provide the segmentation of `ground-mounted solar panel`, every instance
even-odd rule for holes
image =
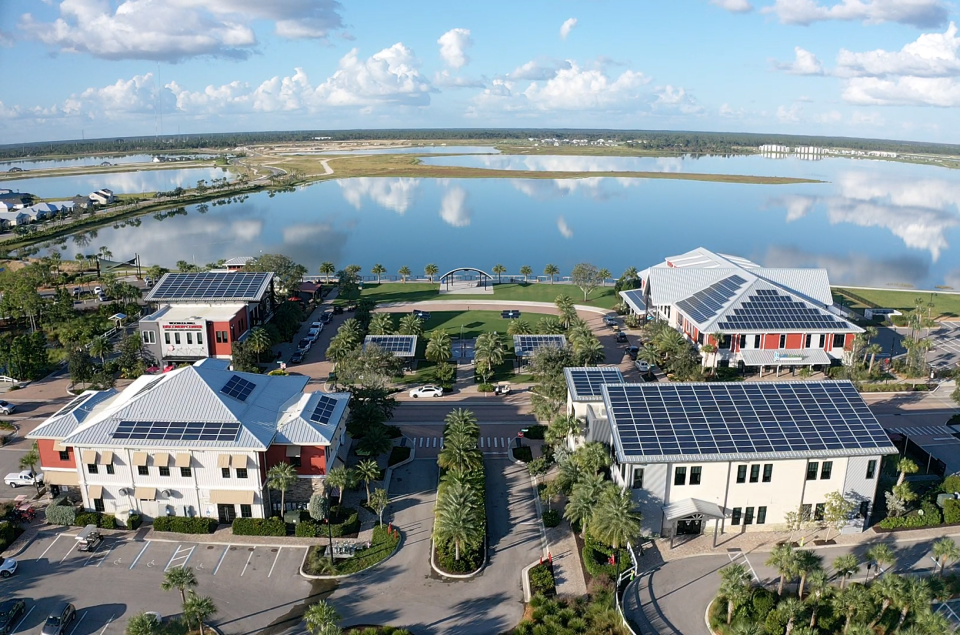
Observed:
[[[740,276],[735,274],[714,283],[689,297],[677,302],[677,307],[692,320],[699,324],[704,324],[719,313],[722,308],[747,281]]]
[[[601,386],[608,384],[615,384],[624,382],[623,374],[616,367],[593,367],[589,368],[569,368],[565,369],[572,385],[573,399],[578,400],[602,400]]]
[[[368,335],[365,339],[365,345],[374,344],[386,351],[391,352],[396,356],[401,357],[410,357],[415,355],[416,349],[417,336],[413,335]]]
[[[762,289],[750,294],[748,298],[735,308],[717,325],[719,329],[726,331],[749,330],[817,330],[826,331],[849,330],[849,324],[843,320],[797,299],[773,289]]]
[[[148,421],[121,421],[112,435],[113,440],[160,441],[207,441],[230,442],[235,441],[240,431],[240,424],[236,422],[170,422]]]
[[[220,390],[221,393],[236,399],[240,401],[245,402],[255,387],[256,389],[256,384],[237,375],[233,375],[228,381]]]
[[[523,357],[531,355],[540,348],[547,347],[562,348],[566,346],[566,338],[562,335],[514,335],[514,349],[516,357]]]
[[[165,275],[146,297],[146,301],[221,300],[248,301],[258,301],[271,274],[260,272],[225,272],[221,273],[204,272],[200,273],[173,273]]]
[[[326,425],[330,422],[330,418],[337,406],[338,400],[325,396],[320,396],[318,401],[309,419],[318,424]]]

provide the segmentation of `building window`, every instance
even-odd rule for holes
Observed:
[[[104,503],[102,498],[98,498],[93,500],[94,506],[95,511],[101,513],[105,511]]]
[[[732,339],[730,335],[721,335],[719,341],[717,345],[719,350],[729,350],[731,343]]]
[[[247,479],[248,477],[248,472],[247,468],[237,468],[236,471],[236,477],[239,479]]]
[[[644,472],[643,468],[634,468],[632,480],[632,489],[642,489],[643,485],[643,480]]]
[[[69,452],[66,450],[63,450],[59,451],[59,458],[61,461],[65,461],[69,460]]]
[[[777,348],[784,349],[786,346],[786,334],[780,334],[779,339],[779,347]]]
[[[241,518],[252,518],[252,506],[247,504],[240,504]]]
[[[159,476],[164,477],[169,477],[170,475],[170,468],[167,466],[161,466],[157,469],[159,469]]]
[[[843,348],[845,341],[845,334],[841,333],[837,333],[833,335],[833,348]]]
[[[166,332],[165,331],[164,336],[165,344],[169,345],[171,342],[170,337],[170,333]]]
[[[192,474],[191,468],[189,467],[181,467],[180,470],[181,477],[190,477]]]
[[[824,461],[821,468],[820,479],[823,480],[827,480],[831,478],[832,472],[832,461]]]
[[[741,484],[746,482],[747,469],[747,465],[740,465],[737,469],[737,475],[736,482]]]
[[[735,508],[733,508],[732,513],[731,524],[735,526],[740,525],[742,510],[739,506]]]
[[[824,517],[824,503],[819,503],[815,505],[814,512],[814,521],[823,521]]]
[[[198,331],[196,334],[196,338],[198,346],[203,344],[203,336],[202,331]]]
[[[744,525],[748,525],[753,524],[754,518],[754,507],[746,507],[744,517]]]
[[[228,336],[226,331],[216,331],[216,343],[228,343]]]
[[[866,479],[874,479],[876,470],[876,460],[869,460],[867,464]]]
[[[289,462],[291,466],[299,468],[300,466],[301,468],[301,460],[300,456],[296,456],[294,457],[288,457]]]
[[[767,483],[771,482],[772,476],[773,464],[764,464],[763,469],[763,473],[762,482]]]
[[[223,478],[227,479],[230,478],[230,468],[224,467],[225,468],[221,468],[222,479]]]
[[[759,463],[754,465],[751,465],[750,470],[750,483],[755,483],[759,482],[760,474],[760,467]]]
[[[95,464],[88,464],[87,467],[88,473],[93,474],[97,474],[98,472],[98,466]]]
[[[812,339],[812,334],[807,333],[805,337],[804,347],[806,348],[810,348],[811,347]]]
[[[106,473],[109,475],[113,475],[115,473],[115,469],[113,464],[112,463],[105,465],[106,469]]]
[[[808,462],[806,480],[816,480],[819,466],[817,462]]]
[[[739,340],[738,344],[740,349],[742,349],[746,347],[746,334],[743,334],[739,335]]]
[[[690,481],[690,485],[699,485],[701,482],[702,470],[702,466],[691,466]]]
[[[137,467],[138,471],[138,475],[141,476],[148,476],[149,474],[148,467],[146,466],[139,466]]]
[[[704,343],[704,336],[702,332],[698,334],[697,339],[697,343],[701,345],[705,344]]]
[[[810,520],[812,507],[810,504],[801,504],[801,519],[805,522]]]
[[[188,332],[186,334],[186,342],[189,346],[193,344],[193,340],[192,333]]]
[[[176,345],[180,345],[181,343],[180,333],[175,331],[174,336],[174,342]]]
[[[758,334],[754,336],[754,344],[753,348],[758,349],[762,348],[761,347],[761,336],[762,335]]]
[[[151,331],[141,331],[142,339],[144,344],[156,344],[155,332]]]
[[[865,519],[868,517],[870,502],[868,501],[862,501],[859,506],[858,517]]]
[[[674,486],[681,486],[686,484],[686,467],[677,467],[675,469]]]
[[[765,524],[767,510],[767,506],[761,506],[757,508],[757,515],[756,524]]]
[[[825,337],[827,337],[823,334],[819,334],[819,346],[817,346],[821,349],[825,348]]]

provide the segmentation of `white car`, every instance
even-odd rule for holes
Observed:
[[[96,295],[100,295],[104,292],[101,286],[95,286],[93,290],[93,294]]]
[[[43,483],[44,479],[44,475],[41,473],[36,475],[29,470],[25,470],[18,473],[13,473],[7,474],[4,478],[5,484],[13,488],[23,485],[32,485],[36,483]]]
[[[12,558],[5,558],[0,555],[0,578],[8,578],[14,574],[18,567],[18,562]]]
[[[441,397],[443,394],[443,390],[441,387],[434,385],[425,385],[413,389],[408,392],[411,398],[427,397]]]
[[[635,361],[635,366],[639,372],[644,373],[650,372],[651,368],[647,361],[640,360]]]
[[[14,412],[16,408],[15,404],[10,403],[0,399],[0,414],[8,415]]]

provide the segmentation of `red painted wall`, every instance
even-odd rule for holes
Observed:
[[[69,459],[66,462],[60,459],[59,452],[54,450],[55,440],[51,439],[38,439],[37,442],[42,467],[47,468],[69,468],[76,469],[76,463],[74,453],[74,449],[69,447],[67,449]]]
[[[852,350],[853,344],[855,338],[855,334],[851,333],[847,333],[845,337],[845,341],[844,350],[848,351]]]
[[[208,322],[207,333],[208,349],[211,356],[229,356],[232,352],[232,347],[231,343],[240,337],[249,327],[246,317],[246,308],[243,308],[227,322],[220,321],[212,323]],[[228,343],[218,343],[216,339],[216,331],[227,331]],[[243,327],[241,330],[241,322],[243,322]]]
[[[301,446],[300,451],[301,466],[296,470],[299,475],[309,476],[326,475],[325,446]],[[266,451],[263,466],[262,478],[266,478],[266,470],[276,464],[288,461],[286,454],[287,445],[271,445]]]
[[[779,350],[779,334],[764,334],[761,342],[763,350]]]
[[[787,334],[786,341],[786,349],[799,349],[803,348],[804,340],[804,334]]]

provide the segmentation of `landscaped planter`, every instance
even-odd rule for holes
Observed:
[[[888,529],[882,528],[877,524],[870,528],[876,533],[882,534],[898,532],[923,530],[932,529],[939,529],[956,527],[960,527],[960,523],[954,523],[952,524],[941,524],[928,526],[914,527],[901,527]]]

